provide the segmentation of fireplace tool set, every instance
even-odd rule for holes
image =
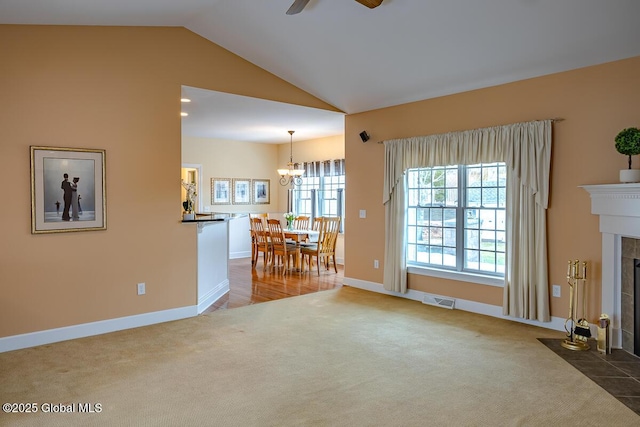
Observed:
[[[591,347],[586,343],[591,336],[590,326],[586,319],[586,286],[587,262],[573,261],[568,261],[567,280],[570,290],[569,313],[569,317],[565,322],[565,329],[567,332],[567,338],[560,344],[565,348],[573,350],[587,350]],[[581,316],[578,315],[578,311],[580,302],[582,306]]]

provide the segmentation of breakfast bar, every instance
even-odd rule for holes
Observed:
[[[205,214],[196,214],[194,219],[181,221],[185,224],[195,224],[197,235],[197,312],[201,313],[229,291],[229,275],[228,271],[229,249],[229,221],[246,215],[239,214],[219,213],[207,213]]]

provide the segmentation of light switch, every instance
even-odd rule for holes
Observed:
[[[359,218],[366,218],[366,210],[363,209],[359,211]]]

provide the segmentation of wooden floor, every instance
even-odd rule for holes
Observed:
[[[279,271],[272,272],[263,270],[262,258],[258,263],[257,268],[251,269],[251,258],[229,260],[229,270],[230,292],[203,312],[206,313],[221,309],[230,309],[263,302],[307,294],[341,287],[344,276],[343,266],[338,265],[338,274],[331,267],[328,271],[321,267],[319,277],[317,271],[301,273],[295,272],[284,275]]]

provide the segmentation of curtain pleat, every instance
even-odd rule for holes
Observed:
[[[300,167],[305,170],[305,177],[313,177],[336,176],[344,175],[345,171],[345,159],[338,159],[336,160],[316,161],[308,162],[304,162]],[[296,165],[297,168],[300,165]]]
[[[503,311],[506,315],[549,322],[546,226],[546,211],[548,202],[552,120],[544,120],[450,133],[384,141],[385,153],[383,200],[385,207],[385,235],[384,288],[390,291],[406,293],[407,289],[406,280],[405,171],[412,168],[497,162],[504,162],[507,166],[507,182],[506,231],[507,239]]]

